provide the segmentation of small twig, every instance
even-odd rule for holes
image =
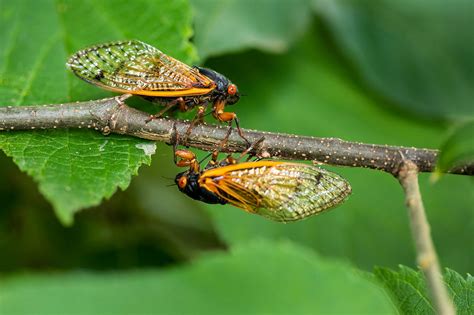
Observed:
[[[190,124],[189,122],[164,118],[145,123],[150,115],[120,103],[117,97],[93,101],[37,106],[10,106],[0,107],[0,131],[67,128],[88,128],[98,130],[105,134],[114,133],[134,136],[140,138],[171,143],[174,125],[179,134],[185,134]],[[243,129],[245,135],[252,143],[264,136],[265,140],[260,149],[269,153],[272,157],[290,160],[312,160],[326,164],[377,169],[397,175],[404,156],[416,164],[420,172],[433,172],[439,151],[436,150],[360,143],[345,141],[335,138],[321,138],[248,130]],[[203,124],[195,127],[187,140],[187,145],[212,152],[224,137],[227,131],[227,126],[214,126]],[[243,139],[233,132],[223,152],[241,152],[245,150],[247,145]],[[474,175],[474,162],[451,169],[449,173],[468,175]]]
[[[405,197],[406,203],[409,213],[411,228],[417,251],[417,261],[425,276],[428,286],[437,314],[446,315],[454,315],[456,311],[444,285],[439,263],[430,233],[430,227],[425,212],[419,188],[417,166],[411,160],[405,160],[401,167],[398,178],[405,192]]]

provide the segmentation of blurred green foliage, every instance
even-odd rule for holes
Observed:
[[[178,269],[157,271],[149,270],[101,274],[82,274],[78,272],[65,275],[24,276],[6,280],[3,287],[7,293],[2,296],[4,314],[30,313],[41,314],[63,313],[67,304],[75,313],[86,314],[96,313],[127,314],[148,314],[153,313],[174,314],[268,314],[351,313],[361,313],[397,314],[394,307],[381,288],[356,273],[346,264],[322,259],[304,249],[296,247],[292,244],[275,244],[264,242],[258,242],[249,246],[237,247],[228,253],[208,256],[189,266]],[[341,295],[345,301],[334,303],[333,298]],[[360,296],[353,295],[358,290],[365,293]],[[30,303],[23,303],[26,299]]]
[[[474,16],[474,6],[471,0],[456,0],[449,4],[442,0],[420,0],[416,1],[406,0],[381,0],[376,2],[368,0],[315,0],[318,11],[331,30],[345,57],[354,64],[365,83],[385,98],[392,101],[392,105],[415,113],[423,117],[443,119],[462,119],[467,116],[474,117],[474,107],[472,101],[474,97],[472,86],[474,82],[474,38],[471,30],[472,20]]]
[[[474,121],[472,120],[455,127],[454,129],[449,135],[441,147],[441,153],[438,159],[436,177],[440,177],[442,172],[445,172],[453,167],[457,167],[461,165],[464,165],[474,160]]]
[[[193,41],[199,52],[200,57],[205,59],[209,57],[253,48],[275,53],[284,53],[295,40],[305,32],[312,19],[311,1],[305,0],[292,0],[291,4],[286,0],[265,0],[255,1],[247,0],[239,1],[225,0],[218,3],[214,0],[191,0],[194,9],[195,21],[195,33]]]
[[[277,224],[228,206],[211,206],[192,201],[170,185],[178,169],[173,164],[171,148],[159,143],[151,159],[139,146],[144,140],[73,130],[0,134],[0,146],[14,161],[1,155],[0,216],[0,270],[8,280],[0,284],[0,312],[15,313],[67,313],[141,313],[148,312],[243,313],[392,312],[388,296],[376,288],[382,288],[349,264],[368,271],[379,265],[393,268],[400,264],[415,267],[415,259],[402,192],[396,180],[384,173],[370,170],[329,167],[349,179],[354,193],[344,205],[322,216],[292,224]],[[210,67],[229,77],[246,96],[228,110],[237,112],[245,128],[327,137],[372,143],[435,148],[443,143],[452,123],[472,118],[473,53],[466,21],[474,11],[467,1],[381,1],[376,4],[363,0],[311,1],[234,1],[186,0],[138,1],[110,0],[98,2],[30,0],[16,2],[0,0],[0,105],[23,105],[93,99],[113,95],[80,81],[64,68],[68,54],[95,43],[132,38],[142,40],[189,64],[200,58]],[[474,191],[469,177],[446,175],[433,185],[424,174],[420,183],[434,238],[442,264],[462,274],[473,271]],[[469,129],[454,136],[450,146],[472,153],[472,138]],[[378,272],[377,277],[394,296],[398,294]],[[461,306],[473,300],[468,296],[455,302]],[[74,225],[65,228],[59,221],[70,223],[75,212]],[[20,271],[48,273],[19,276]],[[133,103],[143,107],[143,101],[133,99]],[[394,278],[397,272],[383,269]],[[197,50],[188,42],[191,35]],[[217,254],[204,252],[228,249]],[[19,171],[17,167],[32,176],[34,180]],[[407,310],[394,301],[400,311]],[[320,258],[314,252],[332,259]]]

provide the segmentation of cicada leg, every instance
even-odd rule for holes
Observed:
[[[167,102],[164,108],[156,114],[154,115],[150,115],[150,116],[145,122],[145,123],[149,123],[151,121],[160,117],[168,111],[173,107],[177,105],[181,108],[186,106],[185,101],[182,97],[181,97],[174,99]]]
[[[263,136],[256,141],[250,144],[248,148],[242,152],[236,160],[236,162],[240,162],[240,161],[244,156],[248,154],[248,156],[247,161],[248,161],[253,157],[257,157],[257,160],[261,159],[262,157],[258,155],[258,151],[262,144],[265,139],[265,137]]]
[[[196,125],[201,123],[203,122],[203,118],[205,115],[207,107],[208,104],[206,102],[205,104],[198,106],[198,108],[197,112],[195,116],[191,122],[187,130],[186,131],[185,136],[183,142],[186,145],[188,139],[191,133],[191,132]]]
[[[263,135],[261,138],[254,142],[236,158],[233,157],[232,154],[228,154],[226,157],[219,161],[218,156],[220,152],[219,148],[213,151],[211,155],[211,159],[205,168],[206,169],[212,168],[218,166],[224,166],[231,165],[239,163],[242,158],[246,155],[248,155],[247,162],[253,157],[258,155],[254,152],[256,152],[261,145],[265,138]],[[261,159],[263,157],[258,157],[257,160]]]
[[[189,166],[192,171],[195,172],[199,172],[200,167],[195,155],[192,151],[188,150],[177,150],[174,152],[175,164],[179,167],[185,167]]]
[[[178,150],[177,148],[179,140],[178,139],[178,135],[175,124],[173,127],[173,137],[172,135],[173,152],[174,162],[176,166],[181,167],[185,167],[189,166],[191,170],[195,172],[199,172],[200,165],[196,158],[196,155],[192,151],[188,150]]]
[[[124,101],[129,98],[133,96],[132,94],[126,93],[128,94],[123,94],[119,96],[116,96],[115,99],[120,106],[124,106],[125,104],[125,102]]]
[[[220,147],[224,147],[228,140],[232,132],[232,122],[235,121],[236,127],[239,135],[247,144],[249,146],[251,145],[250,141],[244,136],[240,126],[239,120],[237,116],[234,112],[224,112],[225,105],[225,101],[218,101],[214,103],[213,112],[213,116],[218,120],[222,122],[229,122],[229,128],[226,134],[221,143]]]

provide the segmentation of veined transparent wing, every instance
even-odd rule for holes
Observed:
[[[195,69],[163,53],[156,48],[145,43],[136,40],[112,42],[93,46],[77,52],[68,59],[67,65],[77,76],[86,81],[102,88],[118,92],[161,97],[174,97],[207,94],[215,88],[214,82]]]
[[[351,193],[350,184],[342,177],[332,172],[313,166],[304,164],[268,161],[242,163],[208,170],[201,175],[200,183],[220,197],[226,200],[231,204],[250,212],[258,214],[273,220],[286,222],[300,220],[336,206],[343,202]]]

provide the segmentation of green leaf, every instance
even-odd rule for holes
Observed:
[[[474,277],[468,274],[465,279],[459,274],[455,271],[450,269],[446,269],[444,276],[444,280],[447,285],[459,315],[464,314],[474,314]]]
[[[276,53],[286,51],[291,43],[303,34],[312,18],[310,0],[294,0],[290,1],[284,0],[263,1],[243,0],[191,0],[195,13],[195,35],[194,40],[199,52],[202,57],[206,57],[253,48]]]
[[[333,51],[329,49],[322,32],[314,28],[284,55],[273,55],[256,52],[249,52],[216,59],[208,65],[232,79],[246,96],[230,108],[239,115],[242,127],[262,130],[321,137],[337,137],[345,140],[371,143],[432,148],[437,148],[445,132],[442,125],[408,118],[389,110],[379,99],[367,94],[351,76]],[[209,209],[221,238],[229,244],[247,242],[257,237],[273,239],[290,239],[315,249],[325,255],[344,257],[364,269],[371,270],[374,264],[394,267],[399,264],[414,265],[415,259],[403,194],[397,181],[389,174],[372,170],[356,168],[325,167],[345,177],[351,184],[353,193],[344,204],[324,214],[301,222],[286,224],[274,223],[231,206],[205,205],[194,201],[195,207],[202,206]],[[434,239],[444,263],[461,272],[472,270],[474,259],[474,243],[472,239],[472,229],[474,197],[469,176],[449,176],[432,186],[426,173],[419,178],[426,208],[429,212]],[[463,244],[462,251],[454,244]],[[448,214],[449,224],[445,221]]]
[[[27,0],[23,1],[2,1],[0,18],[0,106],[57,103],[101,98],[111,94],[88,84],[69,73],[65,66],[68,55],[77,50],[97,43],[120,39],[139,39],[156,46],[173,56],[187,62],[197,57],[188,41],[191,31],[191,18],[190,9],[185,0],[139,1],[112,0],[108,1],[42,1]],[[153,147],[153,143],[127,137],[106,136],[88,131],[65,131],[12,132],[0,134],[0,146],[18,165],[20,169],[30,174],[39,185],[39,189],[54,206],[57,214],[63,223],[71,223],[74,213],[80,209],[98,204],[104,198],[110,197],[118,187],[125,189],[141,164],[150,164],[150,153],[142,148]]]
[[[437,172],[438,176],[442,173],[454,167],[469,164],[474,164],[474,120],[461,125],[456,128],[442,145],[440,148],[440,154],[437,163]]]
[[[379,279],[392,294],[394,300],[399,309],[402,314],[435,314],[434,307],[430,299],[422,273],[414,270],[405,266],[399,266],[399,271],[395,271],[388,268],[375,268],[374,273],[377,279]],[[458,314],[474,314],[474,279],[469,273],[465,279],[453,270],[447,269],[444,275],[444,280],[446,285],[455,305]]]
[[[332,31],[341,51],[356,68],[367,85],[391,101],[391,105],[416,113],[422,117],[435,118],[462,118],[466,116],[474,117],[474,107],[472,101],[474,97],[474,38],[472,34],[472,22],[474,7],[471,0],[457,0],[448,2],[441,0],[424,0],[420,1],[396,0],[373,1],[369,0],[322,0],[315,1],[317,10]]]
[[[377,279],[379,279],[393,295],[397,305],[403,314],[434,314],[434,309],[430,301],[423,276],[422,274],[410,268],[404,266],[400,266],[400,271],[397,272],[387,268],[375,268],[374,273]]]
[[[117,186],[123,189],[127,188],[133,175],[137,174],[139,166],[144,163],[149,164],[151,153],[144,153],[144,148],[148,147],[153,151],[156,145],[152,142],[138,141],[126,137],[116,136],[103,137],[100,133],[73,131],[58,132],[13,133],[5,137],[0,137],[0,145],[6,154],[12,157],[18,166],[39,182],[39,188],[42,193],[53,205],[61,222],[70,223],[74,212],[86,206],[98,205],[103,198],[109,198],[115,191]]]
[[[102,274],[78,273],[35,276],[30,275],[8,279],[0,284],[0,308],[4,314],[148,314],[154,313],[167,314],[294,314],[359,313],[395,314],[394,307],[384,290],[362,276],[356,270],[346,264],[332,260],[323,260],[311,252],[290,243],[253,242],[253,244],[236,248],[229,253],[216,254],[202,258],[191,265],[164,271],[142,271]]]

